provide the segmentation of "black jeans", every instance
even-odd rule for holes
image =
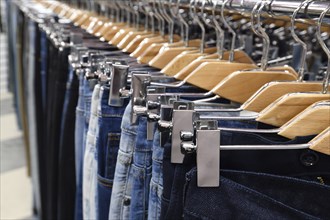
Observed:
[[[57,219],[74,219],[75,199],[76,186],[75,177],[75,144],[74,140],[75,122],[75,112],[77,104],[78,99],[78,95],[79,83],[78,78],[75,72],[70,68],[69,76],[67,84],[62,114],[62,118],[60,136],[59,152],[58,171],[58,186],[57,215]]]
[[[47,85],[47,105],[46,124],[45,128],[47,133],[44,147],[47,149],[47,188],[47,219],[57,219],[57,210],[58,188],[58,177],[60,134],[61,122],[64,99],[66,88],[66,84],[68,73],[68,60],[69,48],[65,48],[61,51],[52,44],[49,44],[49,55]]]
[[[194,169],[187,174],[187,181],[185,187],[184,212],[184,219],[194,220],[201,219],[274,219],[330,219],[330,214],[329,212],[330,206],[329,200],[330,196],[330,187],[326,185],[294,178],[261,173],[225,170],[220,171],[220,187],[202,188],[197,186],[197,170]],[[330,173],[328,173],[326,178],[330,178]]]

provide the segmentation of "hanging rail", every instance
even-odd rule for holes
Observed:
[[[295,9],[297,9],[304,0],[268,0],[268,3],[264,10],[266,12],[272,15],[277,16],[286,15],[291,16]],[[314,1],[307,5],[305,9],[300,11],[299,14],[305,14],[312,18],[317,18],[322,12],[330,3],[330,1]],[[246,12],[251,12],[256,3],[262,0],[230,0],[227,5],[227,9],[232,9],[237,11]],[[211,10],[213,4],[218,4],[219,11],[222,4],[222,0],[208,0],[205,5],[205,10]],[[180,7],[189,7],[190,5],[189,1],[180,1]],[[172,3],[172,5],[176,5],[176,3]],[[329,11],[326,15],[330,15]]]

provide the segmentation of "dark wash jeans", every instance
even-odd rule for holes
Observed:
[[[184,211],[184,219],[194,220],[201,219],[275,219],[330,219],[330,205],[329,201],[330,195],[330,186],[290,177],[280,176],[262,173],[240,171],[224,170],[220,170],[220,187],[201,188],[197,186],[197,171],[195,167],[187,175],[185,188]],[[330,178],[330,171],[326,176]]]
[[[220,156],[220,169],[227,169],[265,173],[295,177],[307,180],[315,181],[319,181],[319,177],[327,181],[327,177],[321,177],[329,172],[330,162],[330,157],[326,155],[306,149],[302,150],[255,150],[221,151]],[[171,147],[171,143],[166,143],[164,147],[163,170],[163,195],[162,200],[161,219],[181,219],[183,207],[183,191],[186,173],[196,165],[196,159],[194,155],[186,155],[183,164],[170,164]],[[313,136],[299,137],[293,140],[288,140],[282,137],[271,135],[262,135],[250,133],[222,131],[221,136],[221,145],[243,145],[252,144],[256,145],[287,144],[297,144],[306,143],[313,138]]]
[[[61,51],[53,45],[49,45],[50,54],[49,59],[49,65],[47,81],[47,108],[46,134],[45,146],[47,149],[47,154],[46,158],[47,168],[47,205],[47,219],[57,219],[57,211],[58,189],[58,180],[59,158],[59,149],[61,130],[61,123],[62,113],[68,73],[68,59],[69,49],[67,48]]]
[[[126,99],[123,106],[119,107],[110,106],[108,105],[109,93],[110,92],[109,87],[103,86],[100,93],[100,99],[98,107],[98,130],[96,136],[96,146],[98,158],[97,157],[98,171],[98,218],[101,220],[108,219],[110,202],[112,191],[115,169],[119,147],[121,131],[121,123],[128,100]]]
[[[75,117],[76,107],[78,99],[78,95],[79,83],[78,78],[74,70],[70,67],[66,90],[62,115],[61,130],[59,150],[59,154],[58,193],[58,219],[74,219],[75,201],[76,184],[75,173],[75,144],[74,140],[75,122]]]

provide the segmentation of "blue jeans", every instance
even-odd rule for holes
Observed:
[[[121,136],[120,143],[117,160],[112,193],[109,211],[109,220],[124,219],[129,219],[132,184],[132,168],[131,168],[133,153],[135,147],[137,132],[137,125],[131,125],[130,122],[131,106],[131,102],[129,102],[125,110],[121,126]]]
[[[197,173],[195,168],[188,173],[186,178],[184,206],[184,219],[194,220],[201,219],[214,219],[216,215],[222,219],[329,219],[330,215],[329,211],[330,207],[329,199],[330,195],[330,186],[295,178],[261,173],[227,170],[220,170],[220,187],[202,188],[197,186]],[[322,178],[329,178],[329,173]],[[315,196],[316,194],[321,196]]]
[[[98,197],[97,190],[97,158],[96,139],[96,135],[98,127],[97,107],[98,107],[100,95],[100,85],[96,85],[93,92],[92,96],[91,107],[91,115],[87,135],[83,166],[83,219],[97,219],[97,195]]]
[[[152,149],[152,175],[150,183],[149,201],[148,208],[148,219],[151,220],[158,219],[160,218],[161,206],[161,199],[163,191],[163,184],[162,165],[164,149],[160,145],[160,132],[157,130],[155,131]]]
[[[131,173],[133,177],[132,185],[131,202],[130,215],[130,219],[147,219],[148,212],[149,192],[149,186],[151,178],[152,166],[152,150],[153,140],[147,140],[147,117],[140,117],[137,132],[136,145],[133,154],[132,172]]]
[[[96,138],[96,144],[98,159],[98,219],[102,220],[108,218],[109,214],[109,210],[110,202],[112,191],[113,182],[119,147],[121,132],[121,124],[124,112],[128,103],[127,99],[122,107],[114,107],[108,105],[109,93],[109,87],[103,86],[100,93],[100,98],[98,108],[98,130]]]
[[[82,185],[83,177],[82,179],[83,165],[83,157],[85,149],[87,132],[88,132],[88,127],[90,115],[90,110],[92,91],[87,80],[84,78],[84,74],[80,72],[79,77],[79,95],[78,102],[76,110],[75,135],[75,155],[76,177],[76,197],[75,220],[79,220],[83,219],[82,204]]]

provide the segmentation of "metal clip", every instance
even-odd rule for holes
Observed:
[[[162,105],[160,111],[160,119],[157,124],[158,125],[158,129],[160,132],[160,146],[164,147],[165,143],[168,142],[169,139],[171,134],[172,125],[171,118],[172,120],[173,106],[171,105]]]
[[[113,64],[112,65],[111,77],[110,84],[110,93],[108,103],[111,106],[123,106],[124,100],[121,95],[119,91],[126,89],[127,83],[127,79],[129,66],[115,63]]]
[[[172,122],[173,126],[172,131],[172,141],[171,158],[171,162],[173,163],[177,163],[181,164],[183,162],[184,156],[181,151],[181,145],[180,132],[182,131],[186,131],[193,132],[193,123],[194,103],[192,102],[175,102],[173,105],[173,113]]]
[[[154,129],[156,124],[155,123],[155,119],[158,117],[155,115],[158,115],[160,110],[160,108],[159,110],[160,105],[155,105],[155,102],[156,104],[159,97],[159,94],[164,93],[165,93],[165,87],[148,87],[147,89],[146,106],[148,119],[147,124],[147,140],[151,140],[153,139]],[[149,106],[150,103],[153,106]],[[152,120],[149,120],[149,118],[152,118]]]
[[[220,152],[219,148],[220,138],[220,130],[218,130],[218,125],[217,121],[213,120],[208,121],[207,119],[202,121],[196,121],[196,137],[197,159],[197,185],[200,187],[219,187],[220,169]]]
[[[138,119],[137,121],[138,116],[134,110],[134,106],[138,105],[141,106],[146,106],[146,101],[147,87],[150,83],[151,78],[149,74],[141,72],[134,72],[136,73],[132,73],[131,92],[132,96],[131,115],[131,124],[134,125],[138,124]]]

